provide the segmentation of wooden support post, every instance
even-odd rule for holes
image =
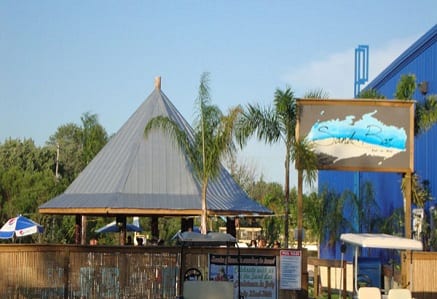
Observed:
[[[120,227],[119,244],[123,246],[126,244],[126,234],[127,228],[126,230],[127,223],[126,216],[122,215],[116,217],[116,225]]]
[[[81,242],[80,240],[81,245],[86,245],[87,239],[87,217],[86,215],[82,215],[81,218]]]
[[[235,237],[236,237],[236,232],[235,219],[231,217],[226,217],[226,232],[231,235]]]
[[[159,228],[158,223],[159,225],[158,217],[156,216],[152,216],[151,221],[151,229],[152,239],[154,238],[159,239]]]
[[[342,274],[343,272],[342,281],[342,286],[343,288],[342,293],[342,297],[343,299],[347,299],[347,265],[346,261],[343,261],[342,268]]]
[[[404,214],[405,236],[406,238],[410,238],[412,237],[411,224],[411,206],[412,200],[411,196],[412,190],[412,172],[408,172],[406,173],[405,174],[406,182],[405,191]]]
[[[75,244],[77,245],[81,244],[81,225],[82,227],[81,219],[81,215],[76,215],[75,220]]]
[[[314,267],[314,280],[313,284],[314,294],[314,298],[318,298],[319,296],[319,278],[320,280],[319,273],[319,267],[320,266],[316,265]]]

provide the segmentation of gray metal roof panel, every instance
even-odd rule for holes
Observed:
[[[201,205],[200,201],[201,185],[192,173],[190,164],[183,152],[169,136],[161,131],[151,132],[147,139],[144,138],[144,129],[149,120],[156,116],[161,115],[167,116],[177,123],[188,132],[192,132],[191,128],[182,116],[160,89],[155,89],[106,145],[78,176],[63,194],[40,206],[42,212],[46,209],[66,209],[81,208],[85,209],[104,208],[125,208],[140,209],[147,213],[155,209],[182,210],[200,210]],[[269,214],[270,210],[251,199],[247,195],[235,182],[224,167],[217,179],[211,181],[208,188],[207,199],[208,209],[212,211]]]

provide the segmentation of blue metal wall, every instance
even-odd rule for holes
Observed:
[[[366,87],[375,89],[390,99],[394,98],[396,87],[401,76],[407,74],[415,74],[418,82],[428,81],[428,95],[437,93],[437,24],[435,26],[411,46]],[[360,172],[358,181],[362,184],[367,181],[371,182],[375,192],[375,198],[379,206],[382,216],[390,216],[396,208],[403,207],[403,200],[401,190],[401,174],[393,173],[376,173]],[[421,180],[429,180],[433,198],[437,198],[437,125],[434,125],[429,131],[415,138],[415,147],[414,151],[415,169]],[[319,190],[326,186],[340,193],[347,189],[352,191],[356,190],[356,173],[352,172],[326,171],[319,171]],[[325,244],[321,244],[321,258],[340,258],[339,244],[334,248],[327,248]],[[417,90],[413,98],[419,102],[423,102],[424,96]]]

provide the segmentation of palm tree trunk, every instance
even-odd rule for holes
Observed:
[[[290,177],[289,179],[290,173],[290,153],[289,149],[287,149],[285,161],[285,183],[284,185],[285,201],[284,232],[284,241],[285,249],[289,247],[289,209],[290,196],[289,185]]]
[[[201,208],[202,208],[201,215],[201,232],[202,234],[206,234],[207,232],[207,204],[206,197],[207,193],[208,179],[204,177],[202,185],[202,189]]]
[[[302,216],[303,210],[303,185],[303,174],[301,169],[298,169],[298,181],[297,208],[297,227],[298,245],[298,249],[302,249],[302,243],[303,235],[302,237],[303,219],[303,214]]]

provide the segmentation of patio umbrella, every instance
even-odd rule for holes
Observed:
[[[9,219],[3,226],[0,230],[0,239],[10,239],[14,237],[21,237],[38,233],[43,233],[44,229],[41,225],[21,215],[10,219]]]
[[[120,232],[121,227],[118,225],[117,225],[116,221],[114,221],[96,230],[97,233]],[[129,232],[141,232],[142,230],[143,229],[139,226],[134,224],[128,224],[130,223],[126,224],[126,230]]]

